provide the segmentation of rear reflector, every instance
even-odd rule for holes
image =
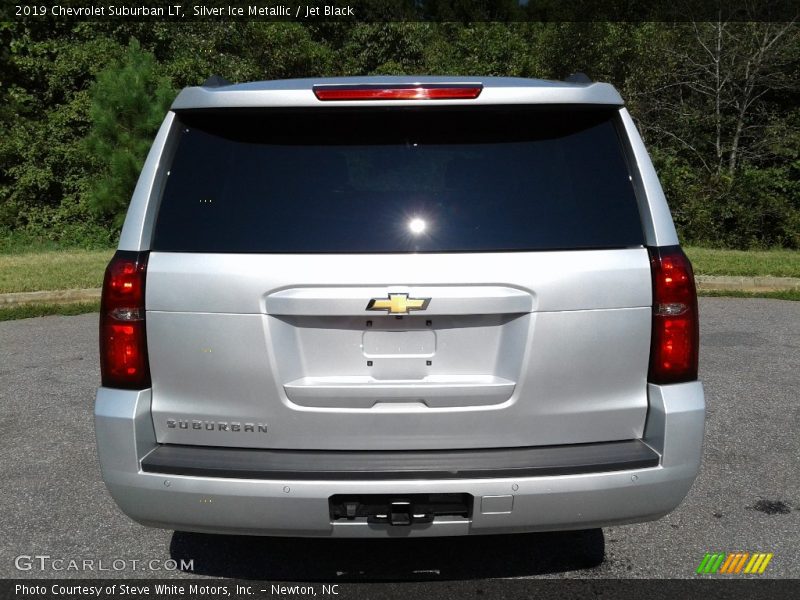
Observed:
[[[663,384],[684,382],[696,380],[698,375],[699,325],[696,290],[691,264],[679,246],[649,248],[653,288],[653,312],[651,350],[648,380],[652,383]]]
[[[106,270],[102,293],[100,321],[100,360],[102,385],[106,387],[133,389],[143,389],[150,386],[150,375],[147,355],[144,306],[147,253],[117,251]]]
[[[322,101],[375,100],[397,100],[474,99],[478,97],[482,90],[482,84],[403,84],[405,85],[355,86],[328,85],[314,86],[313,91],[317,98]]]

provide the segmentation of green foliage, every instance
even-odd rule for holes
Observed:
[[[19,212],[19,216],[25,218],[25,226],[12,229],[0,229],[0,253],[22,248],[29,248],[61,246],[74,248],[97,249],[113,247],[117,243],[118,231],[102,223],[96,221],[94,215],[82,202],[74,203],[65,201],[57,206],[44,206]]]
[[[340,74],[359,75],[379,74],[384,75],[411,74],[424,72],[423,59],[426,39],[429,39],[429,25],[408,23],[365,23],[356,25],[349,30],[338,54],[342,57]]]
[[[329,75],[333,66],[334,60],[329,47],[312,39],[312,30],[298,24],[258,22],[194,22],[178,28],[171,28],[171,43],[160,63],[164,71],[178,88],[186,86],[199,85],[211,75],[217,74],[231,81],[243,81]]]
[[[676,225],[683,241],[701,245],[729,248],[756,249],[779,247],[800,249],[800,185],[796,165],[782,163],[758,168],[747,163],[738,170],[735,179],[724,174],[717,176],[692,166],[690,162],[660,150],[653,153],[664,191],[669,200]]]
[[[70,29],[63,25],[35,21],[27,25],[16,22],[3,25],[10,39],[2,56],[2,99],[0,111],[0,239],[38,244],[64,240],[82,245],[108,244],[111,237],[102,224],[96,222],[85,203],[85,191],[93,169],[81,143],[89,128],[87,89],[97,73],[120,49],[114,41],[83,25]]]
[[[87,148],[95,163],[101,166],[98,179],[88,192],[88,202],[91,209],[103,219],[111,219],[115,227],[120,226],[152,139],[175,94],[168,79],[158,74],[155,60],[152,54],[142,50],[138,42],[132,38],[122,59],[100,72],[90,91],[91,103],[90,114],[92,125],[86,141]]]
[[[427,71],[438,74],[490,76],[526,76],[534,74],[531,65],[534,56],[529,43],[530,26],[526,24],[475,23],[467,25],[445,24],[438,27],[437,35],[429,45],[426,53]]]

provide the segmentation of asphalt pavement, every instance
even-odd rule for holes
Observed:
[[[703,468],[688,497],[675,512],[656,522],[576,532],[480,537],[400,540],[336,540],[280,539],[202,535],[150,529],[131,522],[116,508],[101,480],[95,450],[92,415],[94,392],[99,380],[97,352],[97,314],[0,322],[0,577],[182,577],[215,576],[290,581],[449,581],[541,576],[576,578],[690,578],[706,552],[750,551],[775,553],[763,578],[799,578],[800,566],[800,303],[765,299],[701,298],[701,377],[706,389],[707,427]],[[193,560],[193,571],[170,570],[169,560]],[[93,561],[94,571],[69,570],[70,560]],[[154,560],[160,572],[141,566]]]

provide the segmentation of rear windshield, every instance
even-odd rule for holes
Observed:
[[[153,250],[182,252],[315,253],[461,252],[617,248],[643,245],[643,234],[629,171],[618,138],[614,112],[605,110],[495,108],[462,110],[437,108],[239,112],[225,111],[180,114],[180,136],[165,185],[156,225]]]

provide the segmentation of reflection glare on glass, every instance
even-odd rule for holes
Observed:
[[[413,234],[418,235],[424,232],[426,228],[426,223],[423,219],[417,218],[413,218],[408,224],[409,229]]]

